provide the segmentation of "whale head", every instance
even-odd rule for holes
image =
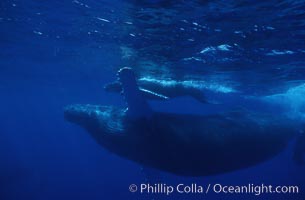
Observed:
[[[142,159],[146,156],[138,149],[145,149],[145,134],[137,134],[140,133],[145,133],[147,119],[130,120],[126,113],[126,109],[121,109],[116,107],[110,106],[91,105],[89,104],[84,105],[78,104],[66,106],[64,112],[64,116],[66,120],[70,122],[78,125],[84,128],[98,143],[108,150],[117,154],[122,157],[137,161]]]
[[[119,134],[122,129],[122,121],[124,118],[125,113],[124,110],[116,108],[112,106],[103,106],[86,104],[86,105],[77,104],[73,105],[70,105],[64,108],[64,116],[67,121],[77,124],[81,126],[89,131],[98,131],[102,134],[100,135],[115,134],[113,133]]]
[[[98,143],[112,151],[117,148],[118,143],[117,138],[125,138],[127,134],[123,134],[124,122],[123,124],[125,114],[124,110],[116,108],[112,106],[104,106],[85,104],[87,105],[74,104],[76,105],[70,105],[64,108],[64,116],[66,120],[70,122],[78,125],[87,130],[90,134]]]

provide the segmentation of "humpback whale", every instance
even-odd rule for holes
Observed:
[[[208,103],[208,101],[205,96],[203,92],[202,88],[196,87],[193,86],[184,82],[182,82],[171,80],[161,80],[150,78],[144,78],[138,79],[137,82],[139,86],[139,90],[145,98],[153,100],[169,100],[167,99],[183,96],[190,96],[198,101],[202,103]],[[108,92],[113,92],[118,93],[122,91],[122,87],[120,81],[115,81],[104,85],[104,89]]]
[[[215,114],[203,116],[199,115],[155,112],[150,108],[138,87],[135,76],[130,68],[123,68],[118,73],[124,98],[127,103],[127,108],[121,108],[112,106],[92,105],[82,105],[78,104],[65,107],[64,114],[66,120],[79,125],[86,129],[99,144],[111,152],[140,164],[178,175],[187,176],[203,176],[219,174],[250,167],[270,159],[281,152],[294,137],[304,140],[304,136],[299,136],[302,127],[302,123],[283,118],[278,115],[240,111]],[[304,160],[304,142],[296,142],[294,158],[300,163]]]

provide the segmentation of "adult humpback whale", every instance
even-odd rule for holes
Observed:
[[[122,84],[123,94],[128,106],[127,110],[111,106],[89,105],[71,105],[66,107],[64,113],[67,120],[82,126],[95,138],[97,142],[110,151],[141,164],[176,174],[188,176],[202,176],[222,173],[249,167],[272,158],[284,149],[292,138],[297,136],[302,127],[300,122],[289,121],[273,115],[246,113],[230,113],[206,116],[175,114],[153,112],[139,90],[133,73],[130,68],[124,68],[119,71],[119,77]],[[304,155],[304,142],[297,142],[295,150],[295,160],[301,162]]]

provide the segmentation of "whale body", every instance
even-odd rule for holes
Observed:
[[[110,106],[92,105],[71,105],[66,107],[64,113],[66,120],[84,127],[99,144],[110,151],[120,156],[136,162],[140,164],[179,175],[188,176],[203,176],[219,174],[249,167],[265,161],[280,153],[297,134],[302,126],[298,123],[274,115],[249,112],[230,112],[204,116],[198,115],[165,113],[152,111],[136,87],[136,82],[130,69],[123,69],[120,73],[125,99],[128,105],[127,109]],[[299,147],[305,143],[300,141],[295,153],[295,159],[301,162],[304,154],[304,147]]]
[[[276,155],[284,149],[296,131],[289,125],[284,126],[283,122],[274,120],[270,121],[270,116],[241,116],[234,114],[231,116],[222,116],[220,115],[210,116],[181,115],[162,113],[154,113],[152,117],[134,120],[128,119],[125,110],[109,106],[81,105],[72,105],[65,108],[65,117],[67,120],[80,125],[86,129],[100,145],[113,152],[123,157],[141,164],[179,175],[192,176],[200,176],[217,174],[245,168],[267,160]]]

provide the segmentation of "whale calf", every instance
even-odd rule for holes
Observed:
[[[171,80],[161,80],[150,78],[144,78],[146,77],[137,80],[137,81],[140,91],[144,97],[150,100],[169,100],[167,99],[183,96],[190,96],[198,101],[202,103],[209,103],[204,93],[202,88],[196,87],[188,83]],[[122,87],[120,81],[115,81],[104,85],[104,89],[108,92],[111,92],[118,93],[122,91]]]
[[[151,167],[178,175],[187,176],[203,176],[219,174],[250,167],[270,159],[282,151],[294,137],[302,140],[296,143],[294,158],[299,163],[304,162],[304,136],[299,133],[302,128],[302,123],[289,120],[274,115],[249,112],[230,112],[206,116],[186,114],[178,114],[155,112],[150,108],[138,87],[133,71],[129,68],[122,68],[118,74],[122,87],[123,95],[127,104],[127,108],[121,108],[112,106],[92,105],[70,105],[65,108],[64,115],[66,120],[84,127],[99,144],[108,150],[120,156],[136,162],[142,165]]]

